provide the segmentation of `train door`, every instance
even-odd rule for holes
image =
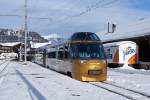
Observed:
[[[44,49],[43,52],[43,66],[46,67],[46,49]]]
[[[47,67],[52,68],[50,69],[55,69],[56,63],[56,48],[54,47],[50,47],[47,51]]]
[[[65,73],[67,73],[70,77],[71,75],[71,71],[72,67],[71,62],[69,50],[69,45],[67,44],[65,45],[64,46],[64,61],[63,65]]]
[[[63,52],[64,54],[64,47],[65,46],[61,45],[59,47],[58,45],[57,52],[56,57],[57,55],[56,59],[57,57],[56,64],[57,70],[64,73],[65,72],[64,67],[64,59],[63,61],[64,57],[62,56],[64,56]]]

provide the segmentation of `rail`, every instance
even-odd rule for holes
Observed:
[[[6,60],[1,63],[0,64],[0,77],[1,75],[6,69],[10,61],[11,60]]]
[[[101,88],[113,93],[117,94],[126,98],[130,100],[135,100],[139,99],[140,100],[141,97],[145,98],[144,99],[148,98],[146,99],[150,99],[150,95],[143,92],[142,92],[135,90],[123,87],[112,83],[106,82],[89,82],[89,84],[90,84],[97,87]]]

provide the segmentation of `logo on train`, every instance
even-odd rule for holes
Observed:
[[[136,50],[130,47],[128,47],[124,49],[123,51],[123,55],[124,61],[126,56],[131,54],[136,53]]]

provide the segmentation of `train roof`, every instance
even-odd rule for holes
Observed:
[[[44,42],[46,43],[31,43],[31,48],[36,48],[34,49],[38,48],[41,48],[46,46],[52,43],[48,42]]]
[[[56,41],[52,41],[51,46],[52,47],[53,46],[57,46],[66,44],[71,43],[82,43],[80,42],[84,43],[84,42],[88,43],[95,42],[100,43],[101,41],[98,36],[94,33],[90,32],[77,32],[73,34],[70,39],[66,40],[62,39],[64,40]]]
[[[97,32],[97,35],[101,38],[102,42],[107,42],[117,40],[121,40],[140,37],[150,36],[150,19],[144,19],[146,20],[142,20],[135,23],[126,25],[118,26],[116,27],[116,31],[113,33],[109,33],[105,31],[99,32]]]
[[[23,45],[25,44],[21,42],[9,42],[7,43],[0,43],[1,46],[5,46],[12,47],[16,46],[20,44],[24,44]]]
[[[66,40],[65,39],[61,39],[56,41],[54,40],[50,42],[52,43],[45,45],[41,46],[37,49],[48,49],[50,47],[60,46],[65,44],[78,43],[82,43],[80,42],[85,43],[94,43],[92,42],[97,43],[101,43],[101,41],[98,36],[94,33],[90,32],[77,32],[73,34],[70,39]]]
[[[99,37],[94,33],[90,32],[77,32],[73,34],[69,40],[72,41],[100,41]]]

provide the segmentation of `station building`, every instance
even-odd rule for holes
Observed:
[[[112,27],[112,31],[111,32],[105,31],[96,33],[98,34],[98,35],[101,39],[104,44],[109,43],[123,41],[133,41],[137,43],[138,47],[139,54],[138,56],[140,65],[141,64],[143,65],[139,67],[143,67],[147,69],[150,69],[150,19],[144,19],[146,20],[141,20],[135,23],[133,23],[126,25],[118,26]]]
[[[20,42],[12,42],[10,43],[0,43],[0,58],[4,58],[11,57],[13,56],[18,57],[20,47],[22,47],[23,49],[24,45],[24,44]]]

